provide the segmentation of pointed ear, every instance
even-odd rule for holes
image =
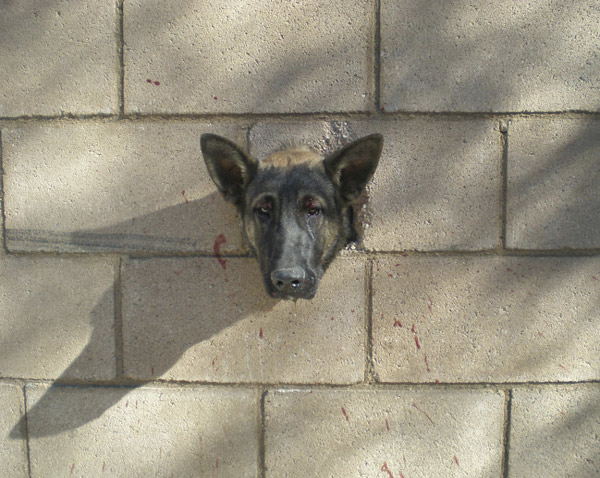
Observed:
[[[246,188],[248,184],[254,176],[257,170],[257,163],[232,142],[222,137],[212,134],[203,134],[200,141],[201,145],[201,149],[207,168],[213,181],[226,199],[240,205]]]
[[[333,183],[337,185],[343,199],[346,203],[350,203],[356,200],[362,193],[366,185],[372,177],[378,164],[383,145],[383,136],[378,134],[374,134],[359,139],[354,142],[335,152],[324,160],[324,164],[326,171]]]

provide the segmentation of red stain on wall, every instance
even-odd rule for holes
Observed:
[[[341,409],[342,413],[345,418],[348,423],[349,421],[349,417],[344,407],[341,407]]]
[[[227,242],[227,240],[224,234],[219,234],[215,240],[213,247],[213,250],[216,258],[219,263],[224,270],[226,269],[226,260],[221,258],[220,252],[220,248],[223,244]]]
[[[389,468],[386,461],[384,463],[381,468],[380,471],[385,472],[387,473],[389,478],[394,478],[392,473],[389,469]]]

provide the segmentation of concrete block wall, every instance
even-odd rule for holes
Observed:
[[[490,2],[375,0],[202,2],[200,0],[0,1],[0,163],[1,169],[0,342],[0,477],[86,476],[243,477],[586,477],[600,476],[600,9],[598,2]],[[314,301],[278,302],[266,297],[256,265],[243,242],[234,209],[222,200],[205,171],[198,140],[203,131],[225,135],[259,157],[287,142],[303,142],[325,153],[372,131],[386,136],[381,164],[369,189],[362,242],[342,252],[327,273]]]

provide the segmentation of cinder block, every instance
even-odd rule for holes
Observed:
[[[510,476],[516,478],[529,478],[535,476],[552,478],[565,477],[591,477],[600,476],[600,447],[598,443],[600,432],[600,388],[596,385],[567,386],[528,390],[519,388],[513,392],[511,415],[509,462]]]
[[[239,225],[233,206],[225,203],[208,175],[200,150],[199,137],[204,132],[217,132],[244,144],[243,129],[232,125],[216,126],[205,123],[135,123],[87,123],[77,124],[28,126],[3,131],[4,177],[7,245],[10,250],[27,251],[109,252],[114,251],[212,251],[216,238],[223,234],[227,241],[220,247],[225,251],[240,250],[242,246]]]
[[[405,0],[383,0],[381,6],[381,24],[382,104],[386,111],[461,111],[488,112],[590,110],[598,111],[598,98],[600,57],[597,53],[600,9],[596,0],[584,0],[576,4],[543,0],[516,2],[441,0],[424,3]]]
[[[545,118],[541,119],[520,119],[512,122],[509,131],[508,163],[507,222],[507,246],[513,248],[528,249],[591,248],[600,247],[600,133],[600,121],[588,119]]]
[[[260,123],[251,129],[251,152],[260,157],[290,141],[305,143],[325,154],[358,137],[379,132],[384,135],[384,147],[379,166],[369,190],[369,199],[365,217],[364,248],[381,251],[413,249],[422,250],[476,250],[493,248],[499,243],[501,231],[500,215],[501,171],[501,141],[496,122],[489,120],[411,118],[377,121],[276,123]]]
[[[352,383],[362,381],[364,374],[365,308],[364,259],[355,257],[337,259],[325,274],[316,297],[310,301],[278,301],[267,297],[255,259],[231,258],[221,265],[218,258],[191,258],[135,260],[127,263],[123,273],[123,321],[125,374],[142,380],[155,378],[220,382]]]
[[[0,116],[17,116],[79,114],[109,114],[118,112],[119,81],[117,41],[115,33],[117,24],[117,10],[113,2],[94,0],[83,2],[64,0],[41,2],[27,0],[15,2],[1,2],[0,11],[0,70],[4,72],[0,86]]]
[[[491,256],[449,257],[399,256],[380,258],[374,262],[373,293],[373,353],[376,373],[382,382],[503,382],[599,380],[600,375],[600,345],[597,338],[600,334],[600,258],[568,257],[495,257]]]
[[[0,264],[0,341],[3,345],[0,355],[0,376],[11,377],[53,379],[60,377],[70,379],[109,379],[115,377],[114,299],[114,265],[109,261],[101,259],[75,258],[1,256]]]
[[[258,416],[257,393],[253,390],[214,388],[143,388],[135,390],[124,388],[73,388],[34,386],[27,389],[28,420],[32,477],[63,476],[86,476],[137,477],[149,476],[230,477],[256,477],[258,453]]]
[[[393,477],[430,476],[456,477],[471,476],[497,478],[501,473],[502,439],[504,396],[497,392],[478,390],[387,390],[369,391],[323,390],[308,391],[280,391],[268,393],[265,408],[266,420],[265,445],[267,477],[299,476],[320,478],[327,476]]]
[[[125,63],[125,108],[128,113],[217,113],[304,112],[367,110],[373,102],[371,95],[373,80],[372,70],[374,9],[370,0],[338,0],[326,2],[299,2],[255,0],[244,2],[200,4],[181,0],[167,2],[139,0],[124,3]]]
[[[25,438],[25,428],[19,426],[20,420],[24,413],[24,404],[22,388],[15,385],[4,383],[0,383],[0,402],[2,405],[2,411],[0,415],[0,476],[15,478],[25,478],[29,476],[28,472],[27,457],[27,448]]]

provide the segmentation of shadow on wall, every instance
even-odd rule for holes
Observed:
[[[113,304],[115,293],[112,288],[106,291],[91,314],[90,324],[92,331],[88,344],[73,362],[60,376],[56,382],[27,413],[29,422],[38,424],[35,430],[37,436],[52,435],[81,426],[97,418],[134,388],[168,374],[171,369],[192,346],[209,341],[245,318],[266,314],[278,302],[266,296],[258,267],[252,259],[235,259],[244,265],[227,266],[231,260],[217,257],[190,257],[173,259],[129,260],[123,266],[123,287],[128,298],[123,304],[123,340],[128,341],[124,359],[125,376],[131,377],[135,386],[118,387],[116,392],[108,395],[98,394],[98,398],[84,403],[70,400],[68,395],[61,393],[65,386],[61,382],[76,383],[89,377],[99,357],[106,356],[106,303]],[[78,232],[62,237],[70,244],[107,249],[121,241],[133,245],[139,240],[148,241],[148,237],[142,237],[111,233],[114,229],[121,230],[124,225],[118,225],[94,231]],[[185,205],[180,205],[138,218],[138,222],[150,226],[165,219],[172,220]],[[164,300],[158,307],[147,307],[144,301],[151,301],[156,293]],[[10,434],[17,439],[26,421],[24,416]],[[159,266],[139,273],[135,270],[153,263]],[[208,196],[196,204],[199,208],[204,201],[212,202],[212,197]],[[224,312],[217,317],[210,314],[220,310]],[[143,313],[135,310],[138,306],[144,309]]]

